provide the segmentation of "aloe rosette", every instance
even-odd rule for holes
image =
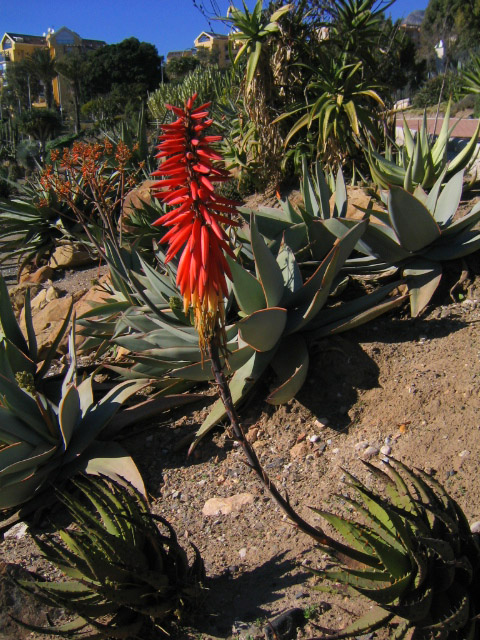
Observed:
[[[357,226],[337,241],[309,278],[304,281],[292,250],[283,242],[276,256],[268,247],[253,218],[250,225],[251,243],[255,266],[255,275],[237,262],[229,259],[233,279],[232,288],[239,310],[240,319],[235,325],[238,333],[234,364],[236,368],[243,360],[244,364],[235,370],[229,384],[234,405],[239,403],[270,365],[277,376],[275,387],[267,397],[267,403],[282,404],[293,398],[302,386],[306,378],[309,364],[309,338],[330,335],[351,329],[390,310],[404,301],[406,296],[387,298],[399,282],[382,287],[373,293],[338,305],[334,308],[326,308],[328,298],[340,276],[339,272],[367,226],[367,221]],[[227,414],[220,399],[199,429],[195,443]],[[193,375],[208,379],[207,371],[198,364],[176,370],[172,375],[188,378]]]
[[[442,189],[445,176],[445,169],[428,195],[418,186],[413,194],[400,187],[391,187],[387,197],[387,211],[371,210],[366,213],[370,218],[369,225],[356,246],[356,250],[365,255],[371,266],[394,266],[402,269],[408,283],[410,295],[411,316],[416,317],[423,311],[431,299],[441,279],[443,262],[464,257],[480,249],[480,231],[475,228],[480,218],[480,204],[475,205],[470,213],[459,219],[453,220],[461,199],[463,180],[463,170],[454,175]],[[325,225],[334,234],[341,237],[347,230],[361,223],[346,218],[326,220]],[[373,221],[372,217],[377,218],[378,222]]]
[[[196,548],[194,561],[190,565],[186,553],[179,544],[174,530],[165,519],[151,514],[143,496],[130,485],[103,477],[83,476],[73,481],[76,493],[63,493],[59,495],[76,526],[60,532],[60,541],[54,535],[34,536],[35,541],[46,559],[65,574],[66,581],[19,581],[19,586],[47,605],[61,608],[75,617],[65,624],[46,628],[17,621],[24,627],[37,632],[70,638],[121,638],[144,637],[153,631],[162,632],[165,626],[178,618],[185,607],[200,596],[203,576],[203,564]]]
[[[376,605],[363,616],[344,629],[328,637],[339,639],[359,636],[394,623],[390,637],[399,640],[406,638],[414,640],[475,640],[479,635],[480,545],[479,535],[472,532],[466,517],[458,503],[450,497],[440,483],[420,470],[413,471],[398,461],[392,459],[385,472],[366,462],[369,470],[379,479],[384,490],[380,493],[368,488],[351,474],[346,473],[347,494],[340,496],[357,515],[355,519],[347,519],[321,510],[313,509],[340,534],[349,545],[342,548],[341,562],[337,567],[314,572],[324,580],[333,583],[331,587],[320,585],[320,589],[349,595],[360,594],[370,599]]]
[[[92,472],[101,472],[114,475],[120,471],[139,487],[143,488],[141,477],[133,461],[121,446],[113,442],[100,442],[104,430],[127,399],[144,386],[143,382],[127,381],[116,385],[98,403],[93,398],[93,374],[81,381],[77,380],[77,373],[73,328],[70,338],[69,349],[71,362],[59,385],[50,380],[43,381],[44,365],[39,366],[29,356],[36,351],[34,332],[29,332],[29,350],[25,349],[26,342],[19,328],[14,332],[4,308],[0,314],[4,336],[0,341],[0,508],[2,515],[0,527],[10,526],[20,515],[39,506],[46,498],[44,492],[49,490],[51,484],[59,483],[80,470],[88,469]],[[15,515],[14,509],[21,509]]]
[[[404,118],[403,131],[404,145],[395,145],[395,154],[392,153],[392,148],[388,146],[384,157],[372,149],[367,152],[367,159],[373,180],[382,189],[387,189],[393,186],[401,186],[412,193],[416,186],[420,185],[427,190],[431,189],[442,174],[447,181],[457,173],[467,168],[475,159],[477,155],[477,145],[480,132],[480,122],[472,137],[463,149],[452,159],[448,162],[447,155],[447,146],[456,124],[450,127],[450,119],[451,101],[449,101],[441,129],[435,141],[427,133],[426,111],[424,114],[421,127],[415,137]]]

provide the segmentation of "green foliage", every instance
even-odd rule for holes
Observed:
[[[258,0],[252,12],[249,11],[244,1],[243,4],[244,12],[231,5],[228,11],[227,17],[234,30],[234,35],[229,39],[230,55],[236,65],[245,54],[247,58],[245,73],[245,79],[246,91],[250,89],[254,76],[257,71],[262,52],[262,48],[271,34],[279,31],[278,20],[291,9],[293,5],[287,4],[275,11],[267,18],[263,10],[263,0]],[[233,59],[233,42],[240,42],[241,46]]]
[[[223,71],[214,66],[205,67],[199,66],[186,75],[182,82],[178,84],[169,83],[163,84],[155,91],[149,95],[147,104],[151,118],[163,122],[168,112],[164,103],[182,105],[193,93],[198,92],[198,101],[202,103],[209,101],[218,102],[225,100],[233,96],[232,71]]]
[[[166,626],[180,618],[184,609],[200,596],[203,564],[196,548],[194,563],[190,566],[185,552],[179,545],[174,530],[165,519],[151,514],[142,495],[131,486],[103,478],[87,476],[73,481],[78,493],[61,493],[60,497],[76,526],[60,532],[61,543],[55,535],[33,536],[39,548],[48,561],[64,572],[67,580],[63,582],[19,581],[19,586],[45,604],[63,609],[75,617],[71,622],[57,627],[44,628],[19,622],[23,626],[33,631],[71,638],[120,638],[143,637],[154,630],[163,635]]]
[[[106,45],[89,53],[85,67],[83,82],[88,89],[90,97],[108,94],[116,85],[128,98],[135,94],[145,99],[148,92],[155,90],[160,83],[162,59],[159,55],[155,46],[145,42],[141,42],[136,38],[130,37],[117,44]]]
[[[403,187],[412,193],[418,184],[428,190],[432,188],[441,174],[445,174],[443,179],[447,180],[459,171],[463,170],[477,157],[477,144],[480,131],[480,124],[466,146],[451,160],[447,162],[447,147],[450,137],[455,126],[450,128],[450,119],[451,101],[448,102],[441,129],[435,141],[427,132],[427,117],[424,111],[422,125],[415,138],[404,119],[404,145],[395,145],[393,153],[391,146],[388,142],[385,157],[370,149],[367,157],[372,177],[374,181],[380,188],[384,189],[394,185]]]
[[[441,279],[443,262],[467,256],[480,248],[480,231],[475,228],[480,218],[480,205],[476,205],[469,214],[453,222],[461,198],[463,182],[463,171],[456,173],[441,190],[445,175],[444,169],[428,196],[419,185],[413,194],[398,186],[392,186],[387,196],[387,211],[368,210],[369,224],[356,248],[380,266],[387,265],[401,267],[409,285],[411,313],[413,317],[418,316],[430,301]],[[328,230],[341,237],[346,228],[350,229],[361,223],[353,220],[336,218],[325,221]],[[374,216],[382,223],[371,221]]]
[[[480,95],[480,56],[473,56],[467,66],[462,72],[460,78],[460,82],[462,86],[462,93],[466,95],[473,94]]]
[[[349,544],[342,549],[342,565],[335,568],[313,572],[334,585],[324,590],[350,594],[359,593],[371,600],[375,606],[357,621],[330,637],[338,639],[363,635],[385,626],[395,617],[398,622],[390,637],[400,640],[407,637],[422,640],[441,638],[448,640],[472,639],[478,636],[480,548],[478,535],[471,532],[467,519],[461,508],[437,481],[420,470],[412,471],[398,461],[392,461],[385,472],[368,463],[365,464],[375,477],[379,479],[388,498],[361,483],[357,478],[347,473],[346,487],[350,493],[341,497],[358,515],[354,521],[315,509]]]
[[[18,258],[19,272],[28,263],[38,264],[43,258],[48,258],[55,248],[60,240],[77,241],[85,243],[87,239],[78,223],[72,220],[70,211],[52,194],[45,190],[35,174],[30,181],[18,188],[20,193],[11,198],[0,198],[0,251],[5,259]],[[23,151],[23,145],[19,144],[19,152]]]
[[[25,64],[28,72],[43,86],[45,99],[48,111],[52,109],[54,105],[53,87],[52,82],[57,75],[56,62],[49,49],[46,47],[44,48],[35,48],[25,59]]]
[[[7,519],[2,519],[0,527],[12,523],[10,515],[14,509],[22,509],[13,520],[44,502],[52,484],[57,484],[81,470],[110,474],[121,473],[138,487],[143,487],[137,468],[122,448],[115,443],[99,442],[102,432],[127,399],[139,390],[142,384],[129,382],[116,385],[97,403],[93,396],[93,375],[78,381],[73,327],[69,345],[70,365],[62,377],[60,385],[44,380],[59,343],[68,325],[70,314],[66,318],[53,344],[40,365],[28,295],[26,301],[27,341],[23,335],[15,319],[3,280],[0,284],[0,317],[2,333],[0,341],[0,442],[4,445],[0,450],[0,510]]]
[[[168,80],[177,82],[182,81],[186,75],[200,65],[200,62],[197,57],[191,56],[184,56],[180,57],[175,57],[169,60],[165,68]]]
[[[285,145],[299,132],[305,128],[309,130],[315,125],[317,153],[321,155],[323,164],[332,167],[354,157],[360,144],[372,139],[377,140],[379,135],[377,123],[379,118],[378,107],[384,106],[381,98],[377,92],[378,86],[365,78],[361,62],[345,64],[327,53],[321,57],[321,65],[317,68],[310,67],[311,79],[306,88],[309,95],[309,103],[298,105],[278,118],[277,121],[304,113],[291,128],[285,139]]]
[[[62,125],[60,117],[56,111],[48,109],[33,109],[30,111],[25,111],[17,118],[18,126],[21,132],[31,136],[40,142],[42,153],[44,156],[47,140],[56,136],[61,129]]]
[[[460,97],[461,89],[461,77],[457,74],[452,72],[448,72],[444,75],[438,75],[428,80],[413,97],[412,106],[416,108],[425,108],[437,105],[440,99],[445,100],[447,99],[456,100]]]

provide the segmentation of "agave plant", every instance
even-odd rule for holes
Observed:
[[[459,640],[478,638],[480,605],[480,542],[478,534],[471,532],[466,516],[456,501],[452,499],[438,482],[420,470],[412,471],[398,461],[391,461],[387,473],[366,462],[369,470],[382,481],[388,499],[368,488],[353,476],[347,473],[346,485],[354,496],[345,494],[342,498],[358,515],[355,520],[348,520],[336,515],[315,509],[349,544],[342,549],[341,566],[316,572],[322,579],[335,583],[330,591],[345,593],[359,593],[373,601],[376,605],[357,621],[330,637],[338,639],[367,634],[396,620],[396,626],[389,637],[397,639],[428,640],[432,639]]]
[[[203,564],[196,548],[194,562],[190,567],[187,555],[178,543],[174,530],[165,519],[151,514],[142,495],[132,487],[101,477],[84,476],[73,481],[78,494],[63,493],[59,495],[76,526],[60,532],[61,544],[55,535],[33,536],[45,558],[65,573],[67,580],[62,582],[19,581],[19,586],[47,605],[61,608],[76,617],[70,622],[61,626],[44,628],[19,622],[23,626],[38,632],[71,638],[122,638],[143,637],[148,630],[164,631],[164,626],[181,616],[182,609],[200,595]]]
[[[325,175],[321,168],[321,163],[317,161],[311,173],[308,169],[306,158],[302,157],[302,179],[300,185],[303,202],[294,207],[288,199],[282,200],[279,207],[259,206],[255,212],[247,207],[240,207],[239,210],[247,220],[254,213],[259,231],[267,240],[271,249],[277,250],[283,240],[290,246],[299,262],[317,262],[323,260],[333,244],[333,236],[323,221],[333,218],[345,218],[349,201],[343,171],[339,167],[336,178],[331,170]],[[238,235],[243,242],[248,241],[248,235],[239,230]]]
[[[453,222],[461,197],[463,181],[463,171],[459,172],[450,179],[443,189],[441,188],[445,175],[445,169],[428,195],[418,186],[413,195],[401,187],[391,187],[387,199],[387,212],[372,210],[367,214],[379,219],[380,223],[371,221],[356,247],[357,250],[373,259],[380,265],[391,265],[403,268],[403,275],[407,277],[410,292],[411,314],[415,318],[425,309],[439,284],[442,273],[442,262],[463,257],[477,250],[480,246],[480,231],[474,229],[480,217],[480,204],[475,205],[469,214]],[[345,218],[334,218],[324,222],[328,229],[339,236],[345,234],[345,229],[354,227],[359,222]]]
[[[309,278],[304,282],[292,249],[283,241],[277,256],[270,250],[258,230],[254,217],[251,224],[251,243],[256,271],[255,275],[230,258],[229,263],[233,277],[233,290],[241,318],[235,325],[238,332],[234,363],[236,369],[230,381],[230,390],[234,404],[239,403],[270,365],[277,376],[276,386],[266,399],[270,404],[282,404],[292,399],[301,388],[306,378],[309,364],[309,338],[332,335],[358,326],[397,306],[405,300],[405,295],[384,300],[399,282],[379,288],[376,292],[339,305],[334,308],[325,308],[329,295],[338,282],[340,269],[363,233],[367,223],[359,224],[337,241]],[[174,370],[172,376],[200,379],[211,379],[209,361]],[[220,420],[226,416],[223,404],[219,399],[199,430],[193,446]]]
[[[451,103],[449,101],[439,135],[434,142],[427,132],[426,112],[424,112],[422,125],[415,138],[404,117],[403,132],[404,141],[403,145],[395,145],[394,151],[388,143],[385,157],[370,148],[367,157],[373,181],[382,189],[387,189],[392,186],[401,186],[409,192],[413,192],[416,186],[420,185],[425,189],[431,189],[441,174],[447,182],[455,174],[465,169],[475,158],[477,154],[477,144],[480,131],[480,123],[468,144],[449,162],[447,158],[447,146],[455,125],[451,128],[449,123]]]
[[[4,338],[0,345],[0,442],[3,446],[0,450],[0,510],[6,518],[0,522],[0,527],[7,526],[45,500],[45,493],[52,483],[58,483],[82,469],[110,474],[121,472],[139,487],[143,488],[143,482],[135,465],[124,449],[114,442],[100,442],[102,432],[121,407],[124,402],[142,387],[144,383],[128,381],[117,385],[108,392],[99,402],[95,402],[93,394],[93,374],[78,382],[77,377],[73,326],[69,346],[71,363],[63,378],[61,389],[54,388],[54,392],[40,391],[35,385],[35,366],[29,358],[11,342]],[[12,511],[19,508],[20,512],[12,516]]]
[[[480,94],[480,56],[473,56],[467,67],[462,71],[461,80],[463,85],[462,90],[464,94]]]

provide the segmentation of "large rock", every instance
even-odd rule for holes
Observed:
[[[24,282],[9,288],[9,294],[14,312],[18,316],[23,308],[24,304],[25,296],[28,288],[30,292],[30,301],[42,290],[42,286],[39,284],[33,284],[28,282]]]
[[[141,184],[133,189],[126,195],[123,206],[122,226],[127,229],[128,225],[128,218],[135,213],[135,209],[142,207],[142,203],[152,204],[151,187],[158,181],[147,179]]]
[[[34,271],[29,271],[23,270],[19,278],[19,284],[28,283],[38,284],[43,283],[51,279],[53,275],[54,271],[49,265],[45,265]]]
[[[91,255],[85,250],[70,244],[66,245],[62,245],[56,248],[49,261],[48,266],[54,269],[63,269],[87,265],[93,262]]]
[[[87,311],[91,309],[93,305],[103,303],[108,297],[105,291],[94,288],[77,300],[75,296],[68,295],[64,297],[51,299],[47,301],[43,305],[39,305],[33,313],[33,322],[40,359],[46,352],[53,343],[64,321],[67,316],[70,306],[74,301],[74,313],[77,318]],[[58,349],[59,353],[66,353],[68,346],[68,331],[60,343]],[[85,338],[77,333],[76,338],[76,343],[77,349],[84,342]],[[20,318],[20,324],[23,331],[26,332],[24,311],[22,311]],[[47,290],[42,290],[41,295],[42,299],[44,294]]]
[[[346,217],[359,220],[363,218],[364,212],[358,208],[366,209],[372,197],[362,188],[358,187],[347,186],[347,208]],[[335,199],[335,194],[332,194],[330,201],[330,209],[333,210]]]

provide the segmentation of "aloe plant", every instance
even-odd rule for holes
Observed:
[[[367,157],[373,181],[382,189],[387,189],[392,186],[401,186],[409,192],[413,192],[416,186],[420,185],[427,190],[431,189],[442,174],[447,182],[453,175],[466,168],[475,158],[477,154],[477,144],[480,131],[480,123],[471,139],[464,148],[451,160],[447,161],[447,146],[455,125],[450,127],[450,118],[451,102],[449,101],[440,132],[435,141],[427,132],[426,112],[424,112],[422,125],[415,138],[404,117],[403,129],[404,145],[395,145],[392,151],[392,145],[388,144],[384,157],[370,147]]]
[[[401,187],[391,187],[387,197],[387,212],[374,210],[369,211],[370,223],[355,248],[368,257],[372,264],[396,266],[403,269],[403,275],[407,277],[410,294],[411,316],[416,317],[424,310],[438,286],[442,273],[442,262],[460,258],[472,253],[480,247],[480,231],[474,228],[480,219],[480,204],[475,205],[469,214],[458,220],[453,220],[462,195],[463,170],[454,175],[442,189],[446,171],[444,170],[428,195],[418,186],[413,195]],[[348,230],[360,223],[353,220],[336,218],[328,220],[324,223],[330,231],[341,237]],[[381,222],[371,222],[372,215]]]
[[[233,290],[241,319],[235,324],[238,332],[235,366],[239,364],[240,356],[244,363],[235,372],[230,381],[230,389],[234,405],[238,404],[270,365],[277,376],[276,386],[266,399],[270,404],[282,404],[293,398],[302,386],[306,378],[309,364],[309,337],[327,336],[356,327],[402,303],[405,297],[401,296],[384,300],[399,282],[379,288],[376,292],[339,305],[334,308],[325,308],[330,293],[342,277],[338,274],[367,226],[367,222],[362,223],[338,239],[311,276],[304,281],[292,249],[283,241],[277,255],[270,250],[259,231],[254,217],[250,223],[251,243],[255,266],[256,276],[233,260],[228,259],[233,278]],[[226,415],[223,404],[219,399],[199,430],[193,446]],[[175,370],[171,375],[181,377],[196,376],[195,380],[212,378],[209,361]]]
[[[300,185],[303,202],[295,209],[288,199],[282,200],[279,207],[260,206],[254,211],[247,207],[240,207],[239,211],[248,221],[254,213],[259,231],[269,242],[270,248],[277,251],[283,239],[290,246],[299,262],[323,260],[332,246],[334,237],[322,222],[332,217],[345,217],[348,203],[346,184],[340,167],[335,178],[331,171],[326,176],[322,170],[320,161],[316,163],[311,174],[308,169],[307,160],[302,157],[302,178]],[[239,230],[238,234],[240,239],[248,242],[248,235]],[[332,207],[329,203],[334,192],[335,196]]]
[[[60,626],[45,628],[18,622],[33,631],[71,638],[120,638],[143,637],[149,631],[164,632],[167,623],[177,620],[188,603],[194,601],[200,594],[203,575],[203,564],[196,548],[194,561],[190,567],[187,555],[178,543],[174,530],[165,519],[151,514],[144,498],[133,487],[104,478],[86,476],[73,481],[78,494],[63,493],[59,495],[76,526],[60,532],[61,544],[54,535],[34,536],[39,549],[48,561],[64,572],[67,581],[18,581],[19,586],[47,605],[61,608],[75,616],[73,620]]]
[[[0,450],[0,510],[3,516],[0,527],[7,526],[45,500],[45,492],[49,490],[52,483],[58,483],[80,470],[113,474],[121,472],[139,487],[144,486],[135,464],[122,447],[113,442],[100,442],[102,432],[121,407],[124,402],[142,387],[144,383],[128,381],[115,386],[97,403],[93,398],[93,374],[78,382],[73,327],[69,342],[70,364],[63,378],[60,389],[48,387],[41,391],[36,386],[34,365],[24,353],[14,347],[13,343],[4,338],[0,345],[0,442],[3,446]],[[21,509],[14,515],[14,509]]]
[[[367,467],[381,482],[388,498],[367,487],[351,474],[346,473],[346,483],[349,493],[341,497],[358,516],[353,520],[315,509],[348,543],[342,550],[342,560],[336,568],[315,571],[321,578],[334,584],[331,588],[320,586],[320,589],[349,594],[360,593],[376,605],[357,621],[330,637],[338,639],[367,634],[396,620],[397,624],[389,637],[399,640],[406,638],[425,640],[435,638],[449,640],[464,640],[478,638],[480,605],[480,543],[478,534],[472,533],[466,517],[458,503],[452,499],[438,482],[420,470],[412,471],[398,461],[391,460],[385,472],[366,462]]]

